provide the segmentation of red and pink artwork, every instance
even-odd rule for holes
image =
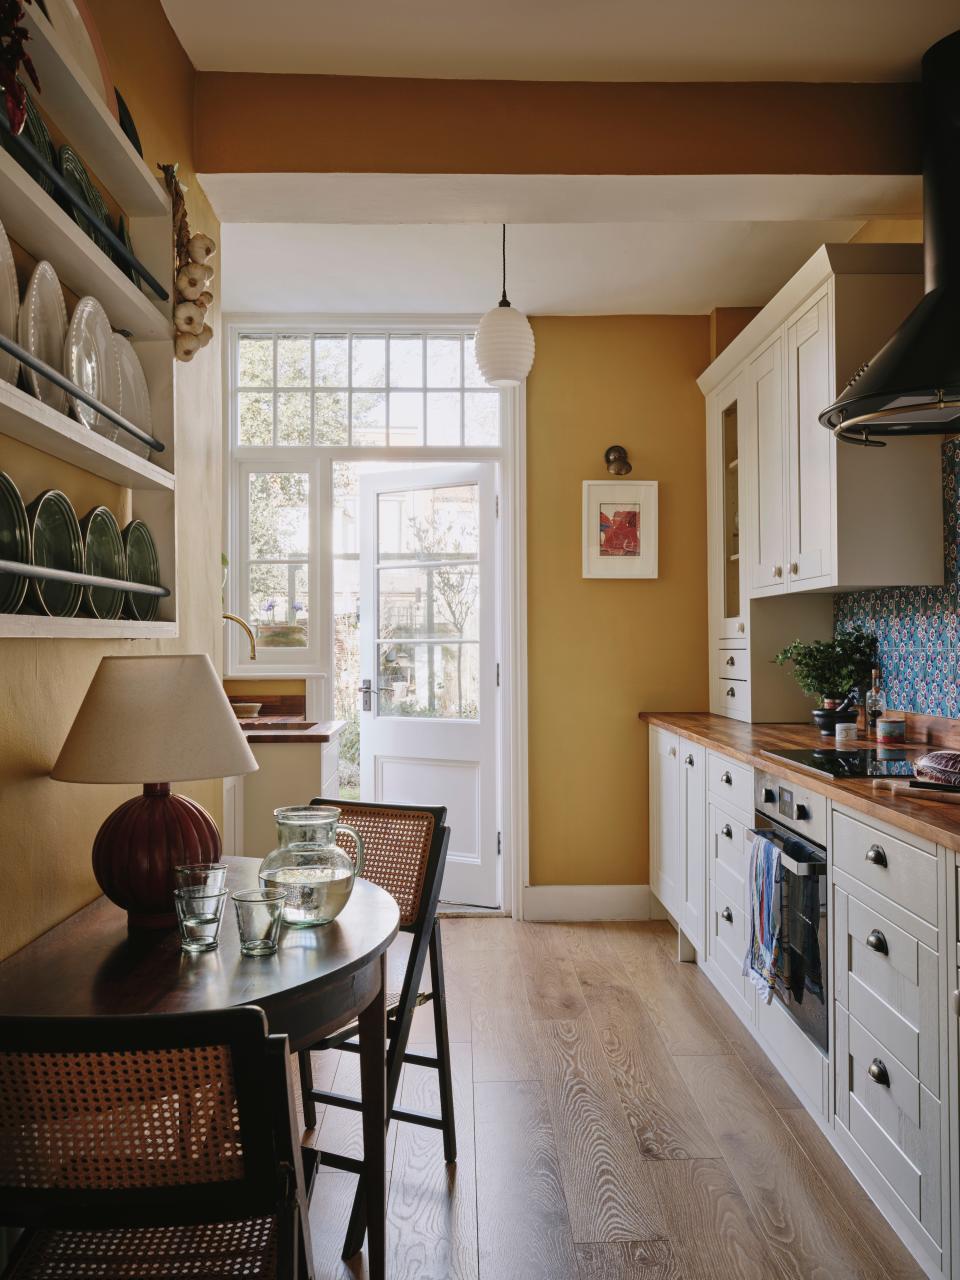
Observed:
[[[599,508],[600,540],[599,556],[637,557],[640,553],[640,539],[639,534],[640,504],[617,505],[600,503]]]

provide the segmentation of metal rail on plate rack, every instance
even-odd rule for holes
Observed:
[[[33,565],[22,562],[0,559],[0,573],[4,573],[24,577],[57,581],[88,587],[114,589],[132,593],[162,597],[169,597],[171,593],[166,587],[143,584],[40,565]]]

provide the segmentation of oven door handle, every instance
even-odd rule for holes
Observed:
[[[779,839],[777,831],[772,828],[755,828],[750,830],[748,834],[770,840],[780,851],[780,858],[781,866],[791,873],[799,877],[818,876],[827,875],[827,863],[825,858],[821,856],[815,856],[807,860],[798,860],[785,851]]]

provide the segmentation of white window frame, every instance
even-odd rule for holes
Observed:
[[[502,898],[505,909],[522,919],[522,894],[529,881],[527,731],[525,386],[501,392],[501,442],[498,447],[454,446],[242,446],[238,444],[236,356],[240,332],[296,334],[317,332],[358,333],[464,334],[476,330],[480,316],[392,315],[317,315],[241,314],[223,316],[224,464],[223,540],[229,560],[224,605],[227,610],[244,616],[240,588],[246,577],[247,530],[241,526],[246,478],[255,471],[302,471],[309,474],[311,540],[308,563],[310,622],[307,647],[300,649],[259,650],[257,662],[250,662],[246,641],[237,627],[227,627],[224,637],[224,675],[229,678],[306,678],[309,716],[324,719],[332,716],[333,612],[333,569],[330,522],[319,520],[319,513],[332,507],[332,463],[337,461],[434,462],[489,460],[498,464],[498,570],[500,584],[497,638],[500,684],[498,765],[503,855]]]

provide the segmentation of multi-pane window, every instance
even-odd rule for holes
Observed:
[[[248,546],[246,560],[247,618],[255,628],[259,644],[266,648],[305,648],[309,639],[310,476],[304,471],[253,471],[248,475],[247,508]]]
[[[237,443],[242,447],[324,446],[357,447],[498,447],[501,442],[501,392],[486,385],[476,363],[472,333],[357,332],[301,333],[242,332],[237,338],[236,403]]]

